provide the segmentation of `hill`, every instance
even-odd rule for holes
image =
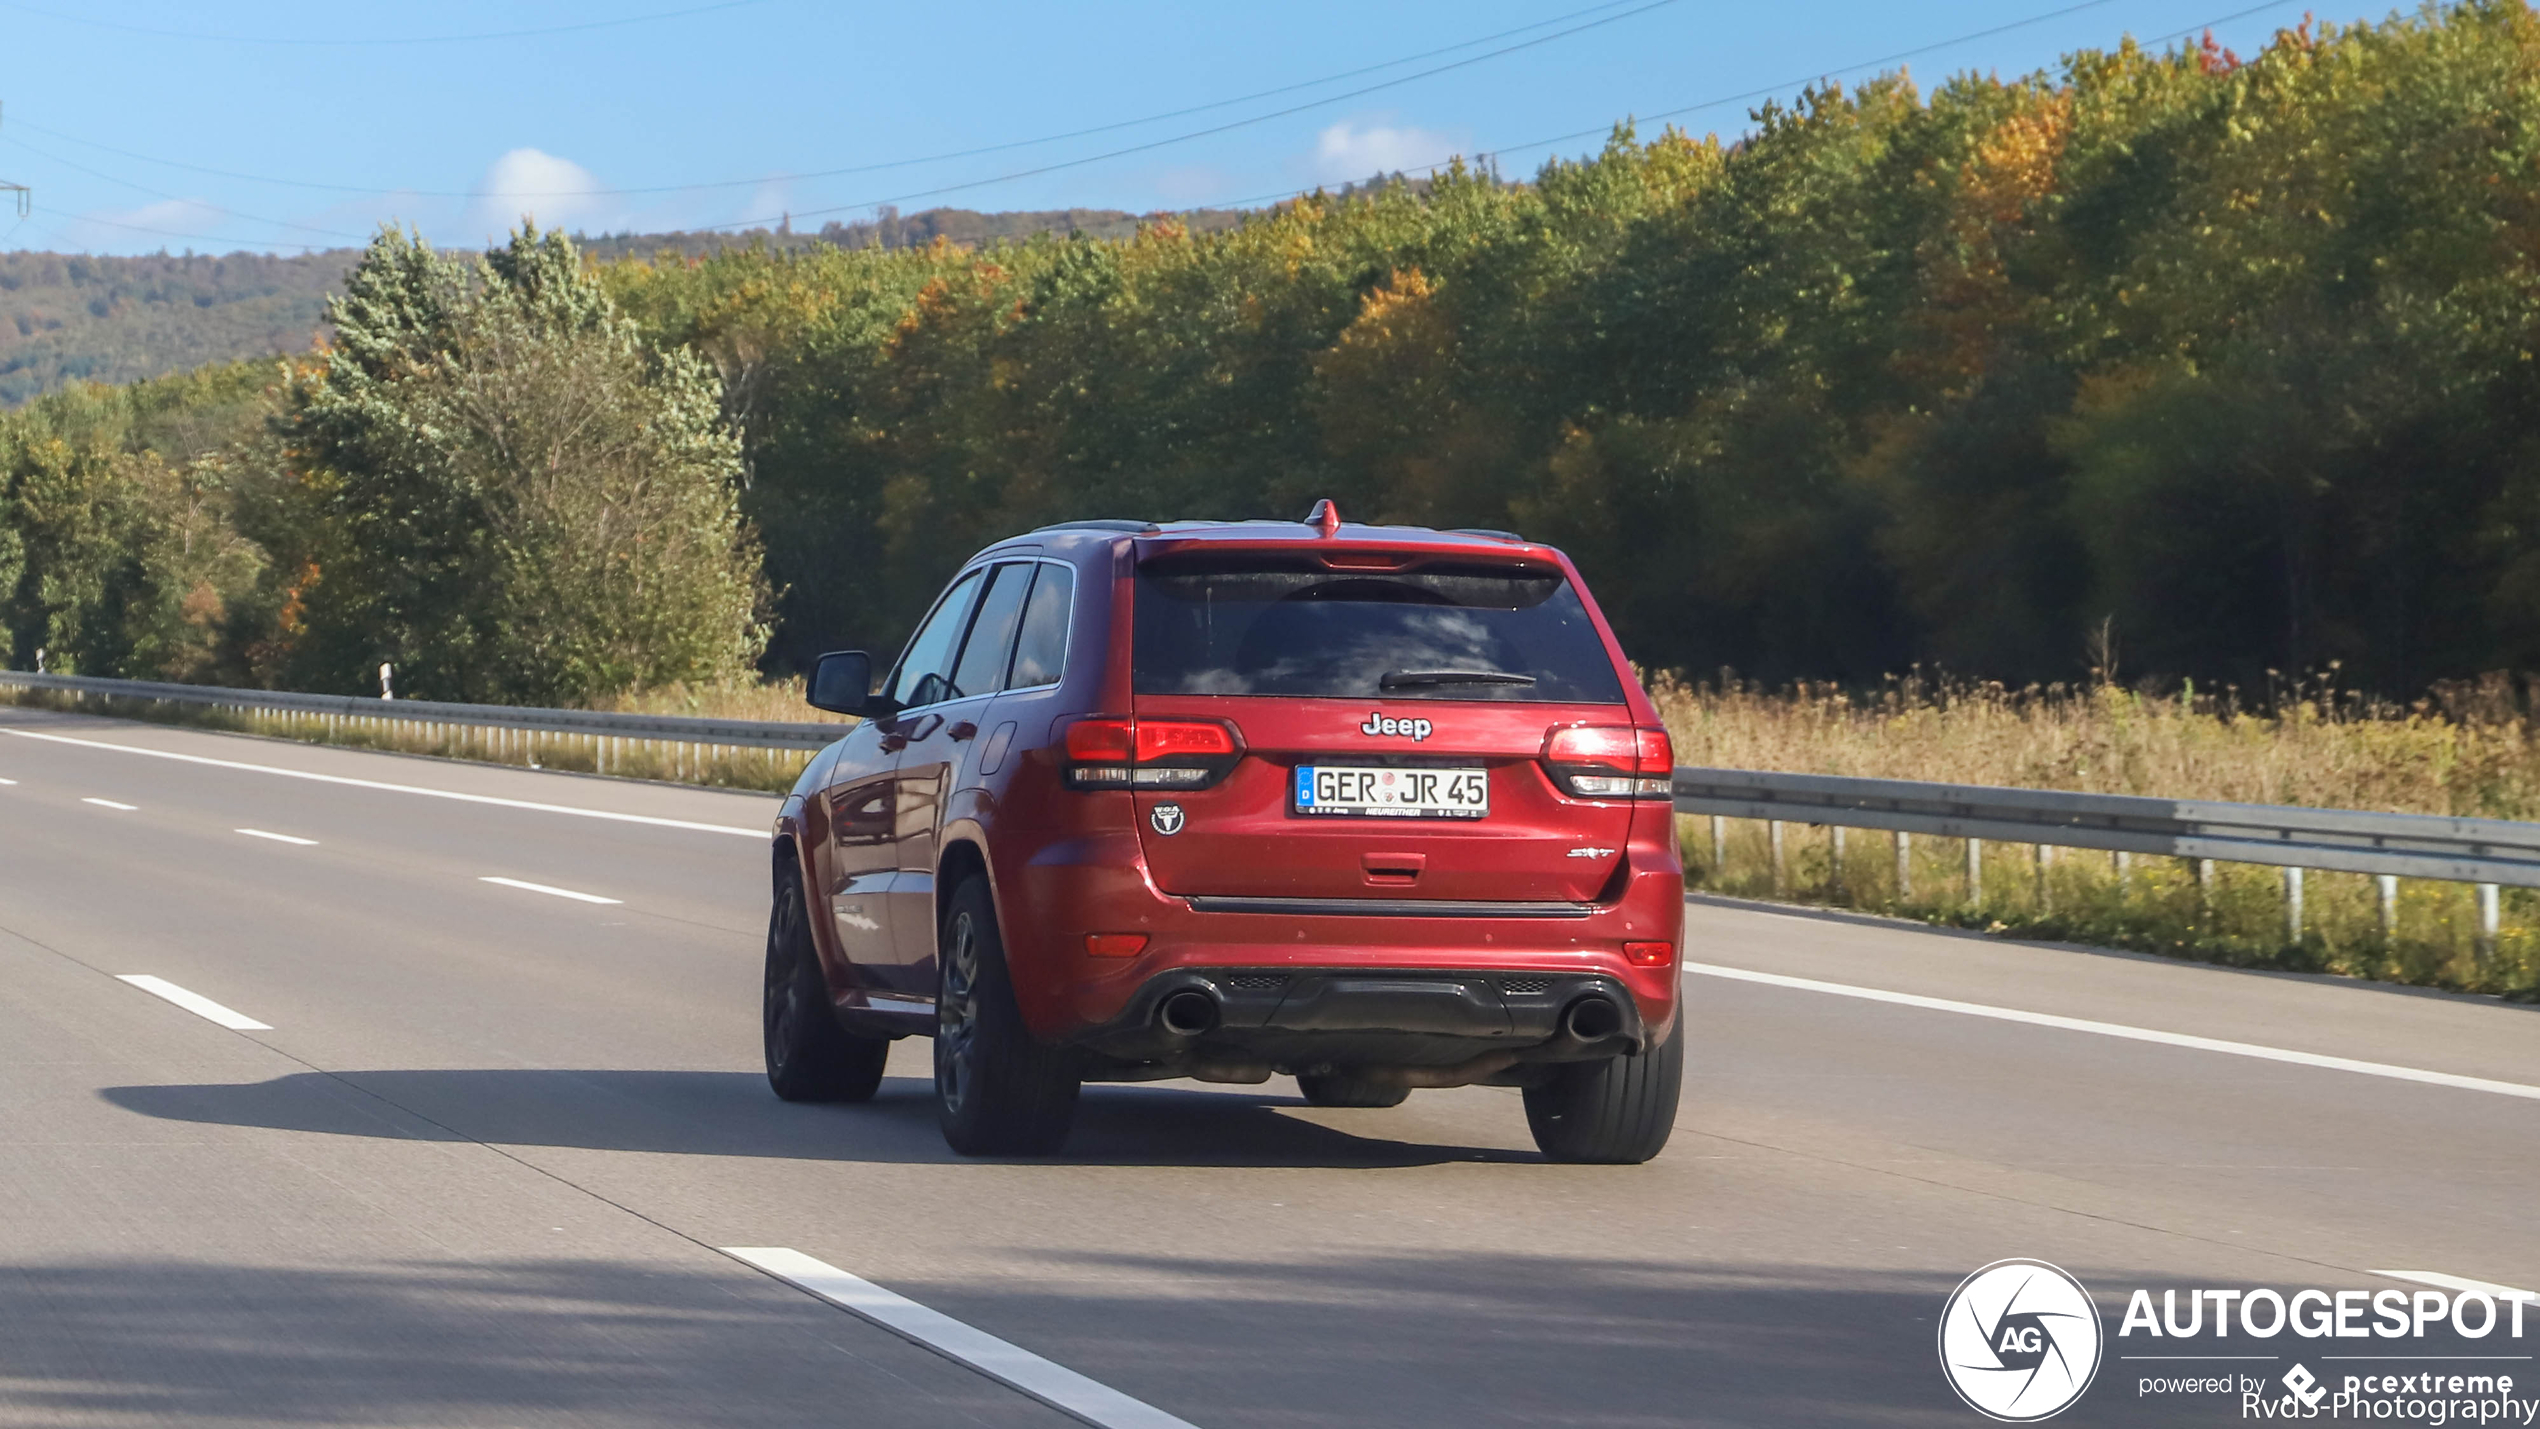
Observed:
[[[0,252],[0,408],[12,407],[81,379],[121,384],[215,362],[305,350],[323,324],[324,307],[359,254],[350,248],[289,257],[252,254],[113,257],[25,251]],[[1107,238],[1128,236],[1143,219],[1125,211],[1081,209],[990,213],[941,208],[906,216],[886,207],[875,221],[827,225],[816,232],[768,231],[600,235],[578,239],[594,260],[675,252],[691,256],[761,246],[783,251],[821,246],[903,248],[945,240],[964,246],[1049,233],[1078,233]],[[1199,232],[1233,228],[1245,215],[1221,209],[1179,216]]]

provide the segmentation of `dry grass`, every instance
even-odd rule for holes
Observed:
[[[1826,687],[1703,686],[1662,679],[1651,684],[1681,764],[2516,819],[2540,817],[2540,750],[2522,692],[2498,676],[2397,708],[2317,684],[2285,688],[2255,708],[2232,695],[2154,694],[2117,687],[2029,689],[1895,679],[1865,697]],[[1993,931],[2136,948],[2246,965],[2316,970],[2478,991],[2524,993],[2540,984],[2540,893],[2505,889],[2501,935],[2492,951],[2479,949],[2473,889],[2463,885],[2403,880],[2394,934],[2384,937],[2372,879],[2313,871],[2305,876],[2303,935],[2291,936],[2279,870],[2225,864],[2205,887],[2183,861],[2062,849],[2043,864],[2030,846],[1987,845],[1973,898],[1959,840],[1913,840],[1905,890],[1899,890],[1892,839],[1867,830],[1835,831],[1786,824],[1781,876],[1776,880],[1766,825],[1690,818],[1683,822],[1689,873],[1700,886],[1727,893],[1863,907]]]

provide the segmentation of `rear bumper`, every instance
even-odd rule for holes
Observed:
[[[1213,1071],[1228,1080],[1253,1080],[1244,1071],[1309,1072],[1357,1068],[1419,1069],[1438,1086],[1479,1079],[1521,1064],[1582,1060],[1633,1052],[1646,1045],[1648,1030],[1629,990],[1610,974],[1287,965],[1276,967],[1185,967],[1154,974],[1142,983],[1115,1017],[1074,1039],[1076,1045],[1116,1071],[1170,1076]]]
[[[1504,1048],[1550,1037],[1545,1004],[1508,991],[1507,979],[1548,979],[1547,989],[1602,979],[1626,1010],[1634,1039],[1665,1036],[1677,1017],[1678,967],[1631,965],[1622,952],[1626,941],[1663,941],[1682,948],[1683,880],[1671,850],[1634,848],[1608,902],[1550,905],[1418,904],[1408,900],[1224,899],[1164,894],[1149,882],[1129,835],[1070,840],[999,874],[1000,919],[1025,1019],[1043,1041],[1129,1054],[1176,977],[1200,977],[1225,1005],[1224,1040],[1287,1053],[1291,1036],[1336,1045],[1379,1032],[1399,1033],[1396,1050],[1417,1055],[1425,1037]],[[1402,1027],[1344,1026],[1312,1008],[1334,998],[1362,1008],[1391,1005]],[[1333,978],[1383,981],[1432,980],[1464,984],[1466,993],[1333,991]],[[1143,933],[1148,944],[1133,958],[1095,958],[1085,947],[1088,933]],[[1235,976],[1288,979],[1254,1022],[1259,989],[1231,985]],[[1395,1057],[1403,1065],[1435,1065],[1435,1054]]]

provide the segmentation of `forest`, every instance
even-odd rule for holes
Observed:
[[[1234,225],[886,247],[810,241],[596,258],[543,234],[466,262],[389,233],[362,255],[323,351],[116,386],[76,385],[0,418],[0,611],[15,664],[112,673],[358,690],[383,658],[419,671],[414,695],[552,700],[795,668],[825,647],[892,648],[953,566],[983,542],[1059,518],[1295,517],[1326,495],[1354,519],[1512,528],[1574,554],[1636,659],[1654,669],[1866,684],[1915,666],[2015,684],[2114,675],[2254,687],[2315,672],[2398,697],[2478,672],[2540,668],[2540,23],[2522,0],[2474,0],[2369,26],[2283,30],[2258,54],[2114,45],[2029,77],[1884,78],[1764,107],[1736,140],[1618,129],[1602,153],[1516,178],[1486,169],[1286,203]],[[566,572],[539,552],[590,555]]]

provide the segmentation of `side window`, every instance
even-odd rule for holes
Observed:
[[[1072,567],[1044,562],[1036,567],[1038,574],[1022,614],[1018,644],[1009,689],[1057,683],[1062,677],[1068,640],[1074,578]]]
[[[939,692],[946,687],[953,652],[968,619],[980,582],[980,574],[974,571],[956,583],[912,639],[885,693],[904,708],[935,702],[946,697]]]
[[[1002,688],[1007,664],[1013,650],[1016,626],[1033,573],[1032,563],[1011,563],[995,567],[954,671],[951,690],[945,699],[992,693]]]

